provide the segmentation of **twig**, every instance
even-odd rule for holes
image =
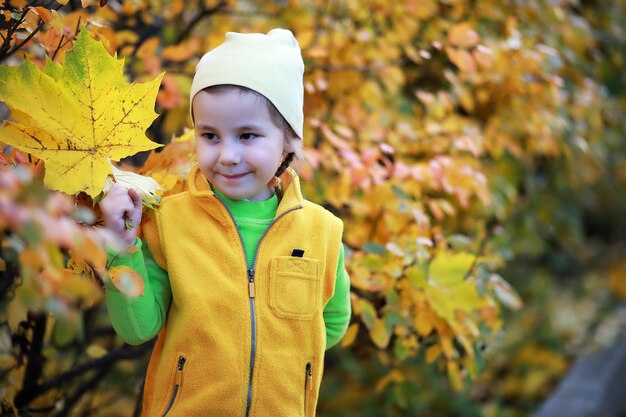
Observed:
[[[52,56],[51,59],[53,61],[55,60],[56,56],[60,50],[62,42],[64,39],[65,35],[63,34],[62,34],[59,40],[59,43],[58,43]]]
[[[378,227],[380,222],[384,216],[385,210],[384,208],[381,208],[377,213],[371,223],[370,231],[368,235],[368,240],[373,241],[376,235],[376,231]]]

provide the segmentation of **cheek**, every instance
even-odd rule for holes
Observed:
[[[198,144],[196,148],[196,155],[199,165],[200,163],[201,168],[205,168],[207,165],[211,164],[212,157],[211,153],[210,148],[204,145]]]

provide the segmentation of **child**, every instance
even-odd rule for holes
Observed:
[[[226,42],[204,55],[197,66],[191,89],[191,111],[196,133],[198,162],[189,174],[188,191],[164,198],[158,210],[142,220],[143,241],[136,238],[137,227],[126,231],[124,217],[131,217],[134,226],[141,222],[141,199],[137,192],[115,185],[100,203],[106,226],[139,250],[110,255],[115,265],[126,265],[137,271],[144,281],[143,296],[127,297],[107,282],[106,299],[113,326],[123,339],[132,344],[143,343],[158,335],[146,376],[143,403],[143,416],[314,417],[323,370],[324,352],[343,337],[350,317],[349,278],[344,268],[341,221],[322,208],[302,198],[297,174],[288,166],[294,157],[302,154],[303,108],[303,63],[298,43],[290,31],[276,28],[267,34],[226,33]]]

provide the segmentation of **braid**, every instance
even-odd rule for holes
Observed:
[[[280,177],[282,175],[293,160],[295,156],[295,152],[292,152],[287,154],[284,160],[280,166],[278,168],[275,174],[276,177]]]

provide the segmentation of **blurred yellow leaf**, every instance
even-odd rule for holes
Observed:
[[[407,279],[411,285],[415,288],[424,288],[427,284],[426,278],[422,269],[415,267],[410,267],[407,271],[406,275]]]
[[[617,297],[622,299],[626,299],[626,262],[621,262],[611,267],[609,273],[609,283],[610,287]]]
[[[374,343],[378,348],[382,349],[386,348],[389,343],[391,335],[387,329],[384,321],[380,319],[376,319],[373,329],[370,330],[370,337]]]
[[[464,252],[453,254],[446,252],[442,252],[437,255],[429,265],[428,274],[428,279],[433,280],[442,285],[448,285],[461,283],[464,279],[476,258],[474,255]]]
[[[383,391],[390,383],[397,382],[401,382],[405,380],[405,378],[401,371],[397,369],[393,369],[393,370],[378,381],[375,388],[375,392],[379,393]]]
[[[463,387],[463,382],[461,372],[457,363],[453,361],[447,361],[447,368],[449,379],[451,383],[453,388],[457,391],[461,391]]]
[[[415,317],[414,324],[415,328],[420,336],[429,336],[433,329],[432,316],[430,309],[422,308],[416,312]]]
[[[359,325],[358,323],[354,323],[349,326],[341,342],[341,346],[343,347],[347,347],[353,344],[356,339],[357,336],[359,331]]]
[[[427,363],[431,363],[435,361],[441,354],[442,352],[441,346],[438,344],[431,346],[426,350],[426,361]]]
[[[95,344],[91,344],[86,348],[86,352],[89,357],[96,359],[104,356],[108,353],[106,349],[103,347],[99,345]]]
[[[60,281],[56,283],[56,288],[63,296],[76,301],[80,300],[84,302],[86,306],[91,306],[97,302],[101,298],[102,294],[94,280],[87,275],[76,274],[73,270],[62,270],[61,278]]]

